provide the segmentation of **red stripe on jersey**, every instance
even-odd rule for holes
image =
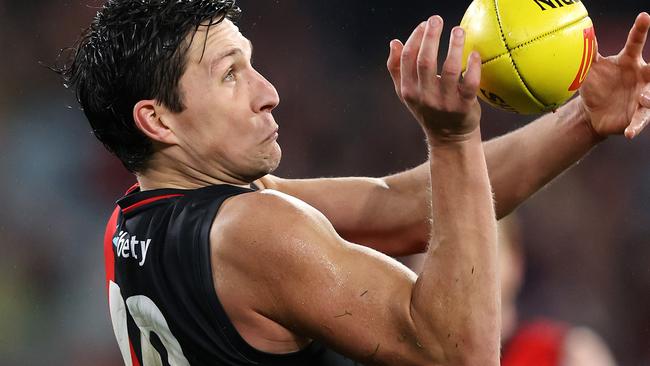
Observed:
[[[183,196],[182,194],[168,194],[170,195],[165,195],[161,196],[153,197],[143,200],[128,207],[123,209],[122,212],[126,214],[127,213],[139,207],[158,201],[164,199]]]
[[[132,363],[132,366],[140,366],[140,365],[139,361],[135,352],[132,344],[131,341],[129,341],[130,351]]]
[[[116,207],[107,224],[105,232],[104,241],[104,257],[105,261],[106,281],[107,291],[110,281],[115,281],[114,274],[114,265],[115,261],[113,247],[113,239],[117,226],[117,219],[120,211],[118,206]]]
[[[131,193],[140,187],[140,184],[138,183],[136,183],[126,191],[125,195],[127,195]]]

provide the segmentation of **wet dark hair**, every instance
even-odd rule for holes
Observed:
[[[131,172],[143,171],[153,152],[153,142],[138,129],[133,119],[133,107],[141,100],[152,99],[174,112],[184,111],[183,96],[179,89],[179,81],[185,70],[187,54],[196,33],[203,26],[210,27],[226,19],[235,20],[241,13],[234,0],[109,0],[101,8],[92,22],[74,46],[63,53],[68,59],[63,66],[55,70],[63,76],[66,86],[74,89],[78,100],[97,138],[122,161],[123,165]]]

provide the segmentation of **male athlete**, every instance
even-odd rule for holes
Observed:
[[[111,318],[126,365],[347,365],[356,361],[370,365],[499,365],[499,309],[494,215],[487,169],[497,198],[497,215],[503,215],[580,157],[605,136],[624,131],[632,138],[648,123],[650,102],[641,92],[649,90],[650,70],[640,57],[650,23],[648,14],[640,15],[620,56],[597,59],[582,91],[584,97],[514,133],[482,146],[479,131],[480,108],[475,98],[481,73],[478,55],[471,54],[468,71],[461,80],[463,29],[454,28],[448,56],[438,77],[437,54],[443,19],[435,16],[418,26],[406,43],[392,42],[389,66],[398,93],[426,134],[431,159],[416,169],[382,179],[351,178],[336,180],[287,181],[269,175],[281,159],[276,125],[271,113],[279,100],[274,88],[250,66],[251,46],[230,19],[239,13],[232,1],[205,0],[107,1],[77,48],[66,76],[73,86],[97,137],[138,177],[138,184],[121,199],[108,225],[106,236],[107,275]],[[423,271],[417,276],[369,246],[392,255],[428,250]],[[510,149],[524,152],[513,159]]]

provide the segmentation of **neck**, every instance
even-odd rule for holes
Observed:
[[[196,189],[213,185],[226,184],[245,187],[252,183],[242,178],[222,172],[207,174],[192,167],[181,163],[177,166],[171,167],[152,159],[148,168],[144,171],[136,174],[138,182],[142,191],[165,188],[186,189]]]

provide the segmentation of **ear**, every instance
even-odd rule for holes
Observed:
[[[141,100],[134,106],[133,113],[133,117],[137,127],[148,137],[155,141],[170,145],[177,144],[176,137],[171,129],[164,122],[162,116],[165,108],[159,104],[154,100]]]

